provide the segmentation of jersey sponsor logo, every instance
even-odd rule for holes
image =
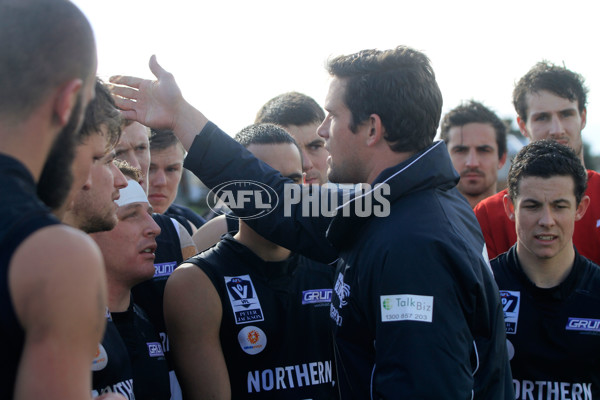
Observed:
[[[248,354],[253,355],[257,354],[261,352],[265,349],[267,342],[267,337],[265,333],[260,328],[253,326],[247,326],[240,330],[238,334],[238,341],[243,351]]]
[[[567,330],[579,331],[600,333],[600,319],[576,318],[569,318],[567,324],[565,328]]]
[[[135,400],[135,396],[133,390],[133,379],[129,379],[124,381],[117,383],[111,386],[107,386],[98,390],[92,390],[92,397],[94,398],[106,393],[117,393],[123,395],[126,399],[131,400]]]
[[[428,296],[409,294],[399,294],[397,295],[386,295],[380,296],[381,312],[381,318],[383,322],[405,321],[432,322],[434,297]]]
[[[515,400],[533,399],[556,400],[592,400],[592,383],[555,382],[557,381],[539,381],[521,380],[513,379],[513,383],[515,391]]]
[[[256,322],[264,320],[263,313],[258,296],[255,290],[251,279],[249,275],[232,277],[224,277],[229,298],[234,314],[236,324],[242,324]]]
[[[91,369],[93,371],[99,371],[103,369],[107,366],[108,360],[107,352],[106,351],[104,347],[101,343],[99,343],[97,349],[95,356],[92,362]]]
[[[339,273],[338,277],[335,284],[334,289],[339,299],[339,309],[343,308],[347,303],[345,299],[350,296],[350,286],[343,281],[344,277],[342,273]]]
[[[340,311],[347,303],[346,298],[350,296],[351,289],[349,285],[344,283],[344,275],[340,272],[338,275],[336,282],[334,286],[334,291],[338,300],[339,307],[336,306],[332,300],[330,307],[330,317],[334,322],[338,326],[342,326],[343,318]]]
[[[501,290],[500,293],[501,301],[504,313],[505,327],[507,334],[517,334],[517,328],[520,305],[520,291],[509,291]]]
[[[303,291],[302,296],[302,305],[309,304],[314,304],[325,303],[327,304],[331,302],[332,294],[332,289],[312,289]]]
[[[161,343],[157,342],[148,342],[146,343],[147,345],[150,358],[151,357],[159,357],[164,356],[163,348],[162,347]]]
[[[168,262],[164,263],[154,264],[155,270],[154,278],[163,277],[167,277],[171,275],[175,268],[178,262],[174,261],[172,262]]]
[[[292,389],[298,387],[325,384],[331,384],[332,380],[332,364],[329,359],[328,361],[320,361],[261,370],[249,371],[247,379],[247,387],[248,393],[261,392],[276,390]]]

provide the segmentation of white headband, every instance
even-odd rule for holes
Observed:
[[[120,189],[120,197],[115,201],[119,207],[133,203],[138,202],[148,202],[148,198],[139,183],[134,180],[129,179],[127,182],[129,184],[124,188]]]

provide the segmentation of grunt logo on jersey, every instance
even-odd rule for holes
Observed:
[[[517,328],[520,305],[520,291],[510,291],[500,290],[501,303],[503,308],[505,320],[505,324],[506,334],[517,334]]]
[[[600,320],[596,319],[582,318],[574,318],[570,317],[565,328],[566,330],[570,330],[584,332],[600,334]]]
[[[264,320],[262,309],[252,281],[249,275],[232,277],[224,277],[228,295],[234,314],[236,324],[242,324]]]
[[[147,344],[149,355],[151,357],[160,357],[164,356],[164,351],[163,353],[162,345],[158,342],[149,342],[145,344]]]
[[[178,262],[174,261],[172,262],[168,262],[164,263],[154,264],[155,270],[154,278],[163,277],[167,277],[171,275],[175,268]]]
[[[307,290],[303,291],[302,296],[302,305],[311,304],[320,304],[325,305],[330,303],[332,296],[332,289],[313,289],[311,290]]]

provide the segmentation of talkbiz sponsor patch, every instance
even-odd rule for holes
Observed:
[[[224,277],[227,291],[234,315],[236,324],[242,324],[260,321],[264,321],[263,312],[259,300],[251,279],[249,275],[244,275],[233,277]]]
[[[302,291],[302,305],[313,304],[328,304],[331,302],[332,294],[332,289],[313,289],[309,290]]]
[[[405,321],[415,321],[431,323],[433,318],[433,312],[434,296],[428,296],[409,294],[399,294],[397,295],[386,295],[380,296],[381,312],[382,322]]]
[[[517,334],[517,328],[520,304],[520,291],[507,291],[501,290],[500,293],[501,301],[504,313],[505,326],[507,334]]]

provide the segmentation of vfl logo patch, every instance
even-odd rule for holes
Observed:
[[[145,344],[147,344],[149,355],[151,357],[159,357],[164,356],[163,350],[161,344],[158,342],[149,342]]]
[[[579,331],[588,332],[600,333],[600,320],[596,319],[580,318],[569,318],[567,324],[565,328],[567,330]]]
[[[178,262],[174,261],[172,262],[154,264],[155,270],[154,278],[161,277],[167,277],[171,275],[175,268]]]
[[[303,291],[302,296],[302,305],[308,304],[327,303],[331,302],[332,293],[332,289],[314,289],[310,290]]]
[[[224,277],[227,291],[235,318],[236,324],[241,324],[260,321],[264,320],[262,309],[257,295],[250,277],[249,275],[242,275],[244,276],[230,277]]]
[[[381,314],[382,322],[407,321],[432,322],[434,297],[432,296],[427,296],[408,294],[401,294],[397,295],[386,295],[380,296],[381,306]]]
[[[505,324],[506,334],[517,334],[517,328],[520,305],[520,291],[505,291],[501,290],[500,293],[501,301],[504,313]]]

